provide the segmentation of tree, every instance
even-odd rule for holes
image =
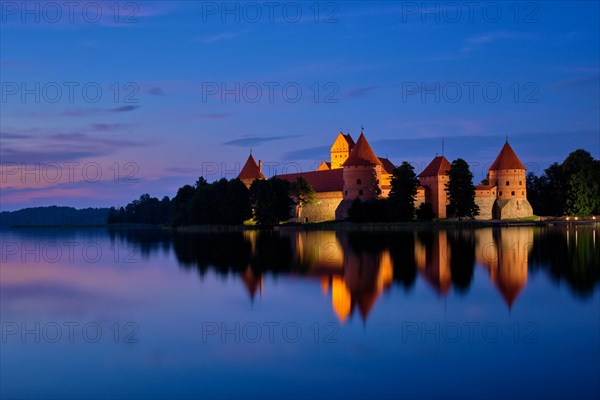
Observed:
[[[562,164],[554,163],[549,166],[539,178],[530,173],[527,177],[527,183],[528,197],[536,215],[543,215],[560,216],[565,214],[574,215],[588,215],[600,212],[600,167],[600,161],[593,159],[589,152],[580,149],[570,153]]]
[[[231,179],[227,185],[227,192],[225,202],[227,206],[224,211],[223,222],[230,225],[240,225],[252,217],[252,210],[250,200],[250,191],[242,181],[238,179]]]
[[[480,184],[483,186],[488,186],[490,184],[489,181],[489,171],[488,171],[485,178],[481,180]]]
[[[479,208],[475,203],[475,189],[472,182],[473,176],[466,161],[459,158],[452,162],[449,172],[449,180],[446,185],[449,201],[447,209],[447,214],[457,217],[460,221],[463,218],[473,218],[479,214]]]
[[[201,177],[196,183],[193,194],[189,200],[189,223],[194,224],[214,224],[237,225],[241,224],[251,217],[251,213],[249,192],[245,185],[238,179],[228,180],[224,178],[209,184]]]
[[[351,222],[385,222],[389,220],[388,201],[387,199],[370,199],[363,202],[356,197],[348,211],[348,217]]]
[[[298,177],[296,181],[291,184],[290,191],[290,195],[292,198],[298,209],[298,218],[300,218],[302,210],[305,205],[312,204],[316,201],[316,193],[310,184],[302,177]]]
[[[416,211],[417,220],[428,221],[432,220],[435,216],[433,209],[433,205],[432,204],[428,202],[423,202],[425,203],[421,203],[419,207]]]
[[[414,204],[419,182],[412,166],[412,165],[405,161],[401,165],[393,171],[391,182],[391,190],[389,196],[389,204],[390,216],[392,220],[412,220],[414,217],[415,209]]]
[[[274,177],[266,180],[255,180],[250,187],[250,200],[255,220],[262,226],[273,226],[278,224],[291,218],[291,210],[294,203],[290,196],[290,182]]]
[[[174,226],[185,225],[191,224],[191,200],[195,192],[195,188],[190,185],[185,185],[179,189],[176,195],[172,201],[172,214],[171,221]]]
[[[563,181],[566,190],[565,201],[565,213],[571,215],[590,215],[600,208],[600,190],[598,181],[600,178],[600,172],[598,166],[598,161],[594,160],[590,153],[584,150],[579,149],[569,154],[562,165]]]
[[[547,205],[548,210],[547,215],[561,216],[565,213],[566,190],[565,179],[562,166],[555,162],[545,169],[544,174],[547,180],[542,188],[542,193],[544,201]]]
[[[290,191],[290,195],[295,199],[295,203],[301,207],[308,204],[313,204],[315,201],[316,193],[310,184],[302,177],[298,177],[296,181],[291,184]]]
[[[119,222],[119,216],[117,211],[115,207],[110,207],[107,217],[107,223],[109,224],[113,224],[121,222],[120,220]]]

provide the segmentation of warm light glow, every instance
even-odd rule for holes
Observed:
[[[344,323],[350,314],[351,308],[351,295],[345,283],[342,278],[338,277],[334,277],[332,280],[332,304],[334,311],[340,322]]]
[[[381,254],[380,265],[377,282],[377,289],[379,293],[385,288],[391,284],[393,280],[393,265],[390,253],[389,253],[388,249]]]
[[[329,291],[329,278],[325,276],[321,278],[321,287],[323,295],[327,295]]]

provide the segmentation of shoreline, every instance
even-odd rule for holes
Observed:
[[[430,229],[434,230],[463,228],[467,229],[515,227],[529,227],[573,226],[594,225],[600,223],[600,219],[581,219],[575,220],[562,218],[552,219],[548,218],[535,220],[465,220],[461,221],[455,220],[420,221],[355,223],[347,221],[328,221],[300,224],[284,224],[270,228],[253,225],[193,225],[176,227],[141,224],[108,224],[86,225],[22,225],[2,226],[0,229],[90,229],[106,228],[110,230],[159,229],[173,232],[190,233],[213,233],[240,232],[258,230],[285,231],[312,231],[316,230],[337,231],[398,231],[420,229]]]

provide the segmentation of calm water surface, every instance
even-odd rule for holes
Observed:
[[[1,231],[0,307],[2,328],[0,359],[0,397],[5,398],[241,398],[508,398],[600,398],[600,226],[516,228],[464,230],[426,230],[387,233],[313,232],[258,232],[178,234],[156,230],[56,229],[21,229]]]

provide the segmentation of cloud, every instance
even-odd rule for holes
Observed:
[[[86,145],[90,145],[95,147],[95,145],[100,144],[109,147],[121,148],[124,147],[135,147],[142,146],[143,143],[136,141],[125,139],[118,139],[102,137],[96,137],[81,133],[60,133],[51,135],[47,138],[67,142],[64,144],[80,143]]]
[[[166,94],[162,88],[160,87],[155,86],[150,88],[147,91],[147,93],[153,96],[165,96]]]
[[[470,36],[465,41],[462,51],[464,53],[472,52],[492,43],[503,40],[531,40],[536,38],[534,34],[520,32],[508,31],[497,31],[493,32],[489,32]]]
[[[31,150],[27,149],[23,150],[10,147],[3,145],[0,153],[3,163],[33,164],[38,163],[64,162],[78,160],[85,158],[102,156],[107,152],[99,149],[93,150],[77,150],[55,149],[46,148],[43,150]]]
[[[104,123],[95,123],[90,125],[92,131],[110,132],[115,131],[121,130],[126,128],[130,128],[133,124],[117,123],[108,124]]]
[[[33,128],[3,132],[1,136],[3,140],[8,138],[15,139],[2,145],[0,149],[0,156],[4,162],[32,164],[36,163],[63,162],[108,155],[123,148],[138,147],[150,144],[146,141],[142,142],[130,139],[125,136],[109,137],[109,133],[131,126],[130,124],[92,124],[87,130],[91,132],[99,132],[103,134],[94,134],[82,132],[62,132],[57,130]]]
[[[198,115],[199,118],[206,119],[221,119],[229,117],[230,114],[222,113],[209,113],[207,114],[202,114]]]
[[[133,111],[139,108],[139,106],[135,106],[130,105],[126,106],[123,106],[114,108],[107,110],[110,112],[128,112]]]
[[[73,117],[79,117],[119,112],[128,112],[133,111],[141,107],[138,106],[128,105],[126,106],[122,106],[114,108],[106,109],[95,108],[85,109],[75,109],[67,110],[59,114],[60,116]]]
[[[184,174],[185,175],[198,172],[198,168],[186,167],[169,167],[171,168],[166,168],[164,171],[168,173]]]
[[[322,146],[318,147],[313,147],[295,150],[293,151],[287,152],[282,155],[282,159],[289,160],[317,160],[328,159],[330,150],[329,146]]]
[[[18,134],[6,132],[0,132],[0,138],[5,139],[28,139],[33,138],[33,136],[26,134]]]
[[[220,42],[220,41],[232,39],[240,35],[238,34],[240,33],[228,32],[218,34],[202,38],[201,40],[203,43],[207,43]]]
[[[593,87],[597,90],[600,79],[600,74],[596,74],[592,75],[588,75],[561,81],[551,86],[551,89],[556,90],[566,90],[584,87]]]
[[[283,140],[300,137],[303,135],[289,135],[287,136],[279,136],[265,137],[251,136],[233,140],[223,143],[223,145],[232,146],[246,147],[253,146],[259,146],[267,142]]]
[[[346,97],[349,98],[360,98],[365,97],[370,94],[376,89],[379,87],[375,85],[371,85],[371,86],[356,88],[351,90],[346,93]]]

